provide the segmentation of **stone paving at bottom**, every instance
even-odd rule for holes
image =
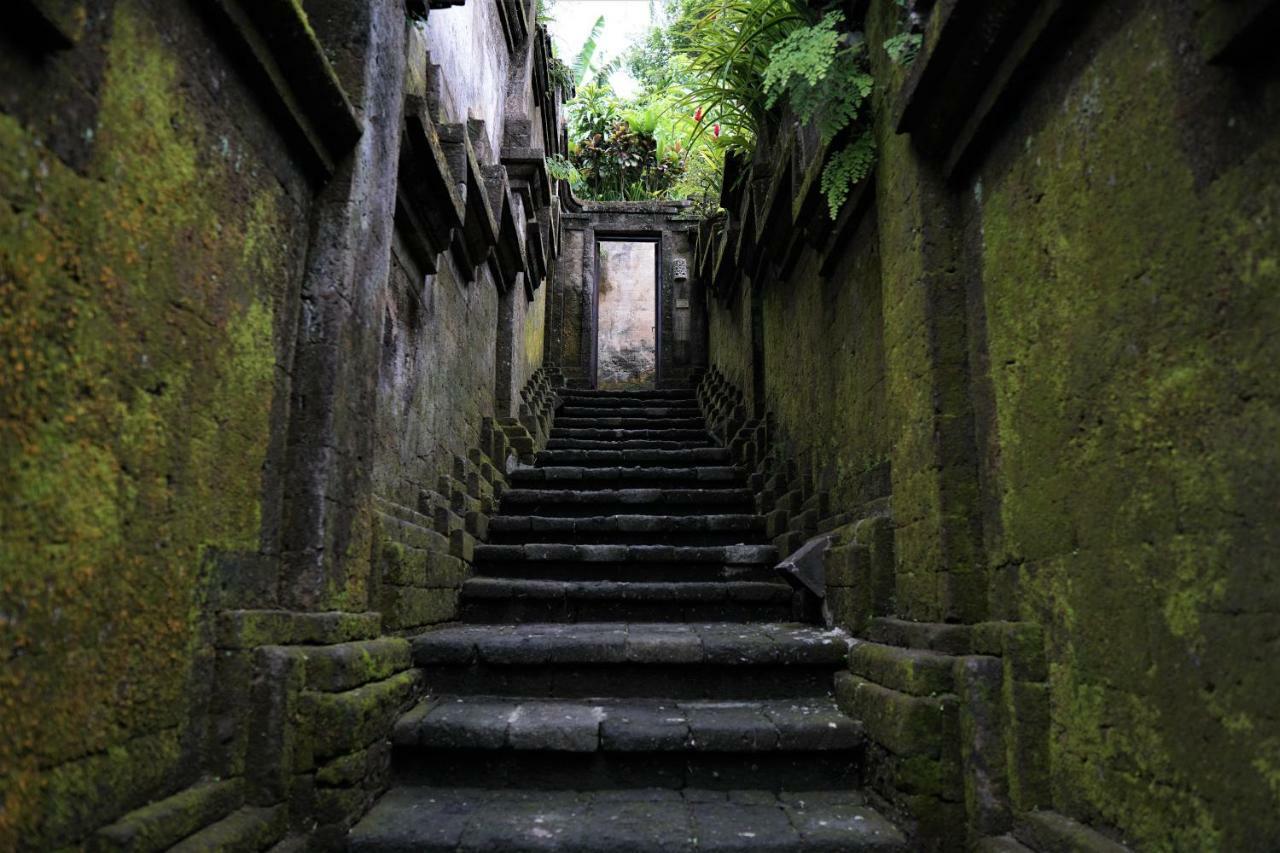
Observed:
[[[349,849],[430,853],[437,851],[534,851],[538,850],[646,853],[653,851],[768,851],[799,849],[820,853],[842,851],[904,850],[904,836],[890,823],[865,804],[861,793],[849,791],[792,792],[637,789],[583,791],[422,788],[405,786],[389,792],[351,835]]]

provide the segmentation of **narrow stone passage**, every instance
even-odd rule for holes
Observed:
[[[691,390],[641,392],[571,392],[560,410],[548,445],[535,467],[516,472],[490,529],[491,544],[476,548],[476,575],[462,588],[462,623],[428,632],[414,642],[414,662],[426,672],[430,695],[397,723],[394,733],[395,786],[350,834],[353,851],[658,850],[903,850],[903,837],[857,791],[863,737],[859,724],[840,712],[831,695],[833,673],[846,664],[846,635],[792,622],[792,592],[772,572],[777,559],[743,479],[724,449],[713,446]]]

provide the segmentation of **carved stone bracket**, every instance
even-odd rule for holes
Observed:
[[[490,261],[500,233],[499,216],[503,215],[501,208],[496,216],[490,200],[490,189],[484,172],[475,153],[467,125],[463,123],[440,125],[439,135],[450,172],[463,200],[464,206],[463,225],[454,235],[452,250],[468,282],[473,282],[480,267]]]
[[[516,222],[516,207],[513,201],[506,168],[500,165],[483,167],[491,211],[496,211],[498,229],[493,254],[499,289],[504,292],[514,286],[522,273],[529,280],[526,254],[526,229],[523,222]]]
[[[508,50],[510,55],[515,55],[524,44],[529,36],[529,11],[524,0],[494,0]]]
[[[1207,59],[1215,64],[1232,65],[1245,65],[1275,57],[1275,35],[1280,29],[1280,0],[1210,0],[1198,27],[1202,49]]]
[[[424,98],[412,96],[406,100],[404,138],[400,152],[396,217],[410,249],[427,273],[436,273],[438,256],[450,246],[453,235],[464,223],[465,209],[464,200],[450,171],[447,159]]]
[[[70,48],[78,43],[83,33],[86,17],[85,0],[17,0],[13,8],[6,11],[6,26],[23,35],[34,48],[44,51]]]
[[[901,106],[896,123],[899,133],[911,133],[918,148],[942,162],[944,174],[952,175],[963,166],[1002,100],[1010,93],[1021,69],[1049,45],[1055,32],[1064,31],[1069,16],[1079,14],[1090,3],[1062,0],[1028,3],[1017,0],[981,0],[963,3],[958,0],[939,0],[930,14],[924,36],[924,49],[916,60],[899,100]]]
[[[289,0],[202,0],[234,51],[238,55],[270,112],[287,139],[302,154],[312,175],[324,181],[333,174],[337,164],[355,145],[363,131],[360,120],[336,74],[298,4]]]

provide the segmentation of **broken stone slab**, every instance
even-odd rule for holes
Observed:
[[[832,543],[831,535],[821,535],[808,540],[804,545],[777,564],[776,568],[795,588],[822,599],[826,597],[826,590],[824,558]]]

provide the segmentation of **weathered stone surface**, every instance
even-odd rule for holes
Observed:
[[[384,679],[410,667],[410,643],[406,640],[395,638],[385,638],[373,641],[337,644],[305,650],[307,685],[309,689],[336,692],[353,689],[369,682]]]
[[[243,804],[245,793],[243,780],[225,780],[198,784],[179,793],[131,812],[116,822],[98,831],[91,842],[91,849],[105,851],[149,851],[166,849],[208,825],[220,820]]]
[[[262,850],[280,839],[287,831],[287,810],[282,806],[268,807],[245,807],[175,844],[168,849],[182,853],[200,853],[211,850],[242,851]]]
[[[387,795],[351,834],[351,850],[361,853],[390,849],[486,851],[502,849],[578,849],[642,853],[664,853],[672,850],[757,851],[777,853],[806,850],[907,851],[905,839],[891,824],[862,802],[858,794],[825,792],[788,794],[785,802],[769,792],[688,792],[673,800],[673,791],[646,789],[617,792],[539,792],[462,789],[399,788]]]
[[[668,642],[662,638],[673,636],[670,625],[596,623],[579,625],[466,626],[436,629],[420,636],[413,641],[414,661],[421,666],[464,663],[479,658],[496,663],[533,663],[553,660],[563,663],[593,663],[621,659],[626,648],[629,661],[658,664],[700,662],[747,666],[783,662],[808,665],[840,665],[846,661],[848,642],[845,634],[803,626],[764,624],[726,625],[712,623],[675,626],[702,644],[697,661],[691,661],[692,644]]]
[[[381,681],[377,681],[352,690],[336,693],[303,692],[298,703],[308,736],[300,745],[315,758],[327,757],[366,747],[389,730],[395,717],[413,697],[423,679],[419,671],[407,671]]]

